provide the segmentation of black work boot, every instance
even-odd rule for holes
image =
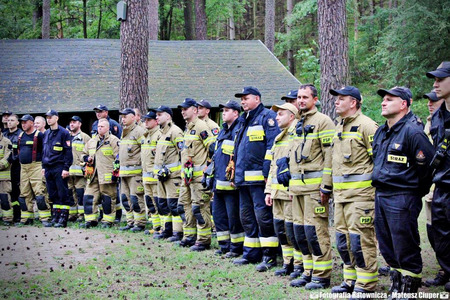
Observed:
[[[429,279],[425,281],[424,285],[428,287],[433,286],[442,286],[449,282],[449,275],[447,274],[442,270],[440,270],[434,279]]]
[[[41,222],[44,228],[45,227],[52,227],[53,225],[54,224],[48,221],[43,221]]]
[[[236,258],[240,256],[241,254],[242,256],[242,254],[230,251],[225,254],[225,258]]]
[[[243,257],[242,258],[238,258],[233,261],[233,264],[239,266],[250,264],[251,262],[247,259]]]
[[[291,271],[290,277],[293,279],[300,277],[304,271],[304,269],[302,265],[294,265],[294,268],[292,273]]]
[[[226,249],[221,249],[223,248],[216,250],[214,254],[217,256],[221,256],[224,255],[230,251]]]
[[[418,278],[409,276],[402,276],[402,283],[401,292],[406,294],[410,294],[417,293],[422,284],[421,279],[422,278]]]
[[[355,285],[355,280],[352,280],[352,282],[350,286],[344,281],[338,286],[336,286],[332,287],[331,292],[332,293],[352,293],[354,289]]]
[[[305,285],[311,282],[311,280],[312,276],[310,275],[308,276],[304,274],[302,274],[299,279],[298,279],[291,281],[290,286],[295,287],[300,287],[307,286]]]
[[[60,217],[57,224],[54,225],[55,228],[63,228],[67,227],[67,223],[69,215],[69,210],[65,209],[61,209],[60,212]]]
[[[87,229],[92,227],[96,227],[98,223],[95,221],[88,221],[79,225],[79,228],[85,228]]]
[[[400,293],[402,285],[402,276],[400,272],[396,270],[391,270],[389,273],[391,284],[388,292],[389,294],[388,300],[389,299],[393,299],[392,297],[392,293]]]
[[[54,208],[52,210],[52,216],[51,223],[54,225],[58,223],[60,217],[61,211],[60,209]]]
[[[390,266],[386,265],[387,266],[380,267],[378,270],[379,277],[380,276],[388,276],[390,271]]]
[[[131,225],[130,225],[126,224],[128,225],[119,228],[120,231],[125,231],[130,230],[134,227]]]
[[[445,285],[445,290],[446,292],[450,292],[450,282],[447,282]]]
[[[188,238],[181,240],[178,244],[182,247],[189,247],[194,246],[196,242],[196,238]]]
[[[291,274],[293,270],[293,262],[289,263],[291,264],[283,264],[282,268],[275,271],[274,274],[276,276],[286,276]]]
[[[183,233],[181,232],[173,232],[173,235],[170,237],[168,239],[169,242],[176,242],[181,241],[183,237]]]
[[[305,285],[305,289],[307,290],[324,289],[328,288],[330,285],[330,278],[319,278],[317,279],[312,279],[311,282],[310,282]]]
[[[132,232],[141,232],[145,230],[145,226],[139,226],[135,225],[134,227],[129,230]]]
[[[210,245],[209,244],[195,243],[195,245],[191,247],[190,248],[191,251],[200,252],[210,249]]]
[[[256,270],[259,272],[264,272],[269,270],[277,265],[276,261],[276,257],[263,256],[263,259],[261,263],[256,266]]]

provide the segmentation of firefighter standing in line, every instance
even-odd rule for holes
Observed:
[[[371,180],[373,168],[373,151],[372,147],[373,137],[378,127],[376,122],[361,113],[362,98],[358,88],[351,86],[347,86],[340,89],[330,89],[330,94],[336,97],[335,108],[338,115],[336,130],[333,141],[333,157],[332,161],[333,189],[335,209],[336,244],[343,263],[343,274],[344,280],[340,286],[336,286],[331,289],[331,293],[350,293],[355,292],[363,293],[374,292],[378,280],[377,263],[377,248],[374,225],[374,205],[375,190],[371,185]]]
[[[44,133],[46,130],[45,128],[46,122],[45,118],[41,116],[36,116],[34,122],[34,127],[39,131],[44,134]]]
[[[178,204],[178,213],[184,218],[183,223],[183,240],[193,242],[197,236],[196,244],[191,247],[191,251],[203,251],[210,248],[212,228],[210,205],[211,194],[203,188],[201,182],[203,175],[203,171],[206,167],[209,153],[209,148],[215,139],[205,122],[198,118],[198,103],[193,99],[187,97],[179,107],[181,108],[183,117],[186,122],[186,127],[184,135],[184,147],[181,153],[182,173],[182,184]]]
[[[69,174],[70,175],[68,184],[69,188],[69,194],[72,200],[72,205],[69,214],[69,221],[82,221],[84,213],[83,202],[86,185],[86,180],[83,173],[82,166],[84,162],[83,159],[85,145],[90,139],[89,135],[81,131],[82,119],[78,116],[73,116],[70,121],[69,127],[72,140],[72,145],[73,163],[70,167]]]
[[[11,226],[13,221],[13,210],[12,206],[10,192],[11,194],[11,181],[10,164],[8,159],[12,152],[12,144],[9,139],[4,136],[2,132],[0,132],[0,205],[2,210],[3,216],[3,225],[7,226]]]
[[[9,162],[11,165],[11,184],[12,188],[11,195],[11,202],[13,207],[14,215],[14,222],[16,223],[20,222],[21,216],[21,211],[20,206],[18,200],[20,193],[20,165],[17,148],[18,138],[22,130],[18,128],[19,122],[19,117],[15,114],[10,114],[7,121],[8,130],[4,133],[5,137],[11,141],[13,149],[11,154],[9,158]]]
[[[98,204],[101,203],[103,209],[102,228],[109,228],[114,224],[117,192],[116,188],[118,178],[115,176],[116,160],[119,153],[119,146],[120,140],[110,132],[110,122],[106,119],[100,119],[97,126],[98,130],[97,135],[87,142],[84,149],[83,161],[91,165],[92,171],[88,171],[86,166],[87,184],[83,200],[85,223],[79,227],[89,228],[97,225]]]
[[[214,184],[213,189],[214,193],[213,210],[213,218],[215,223],[217,234],[217,238],[220,249],[216,251],[216,255],[220,255],[224,254],[226,258],[235,258],[241,255],[243,251],[243,245],[245,234],[239,216],[239,194],[232,182],[230,173],[227,177],[227,168],[234,154],[235,150],[234,144],[237,131],[240,125],[238,120],[241,109],[239,104],[235,100],[231,100],[218,106],[223,110],[222,114],[223,126],[217,137],[214,154],[212,159],[214,164]]]
[[[181,182],[180,176],[181,170],[180,152],[183,147],[183,131],[172,121],[173,113],[169,107],[162,105],[155,110],[157,121],[160,127],[161,134],[156,144],[154,166],[154,173],[158,180],[157,185],[157,196],[155,200],[161,221],[161,232],[153,234],[155,239],[166,239],[170,238],[175,239],[182,235],[183,229],[182,220],[178,213],[178,208],[177,208]]]
[[[432,220],[431,225],[432,236],[434,240],[434,248],[438,262],[445,274],[442,283],[450,276],[450,179],[450,61],[445,61],[440,64],[436,70],[426,73],[427,77],[435,79],[433,86],[438,97],[445,100],[433,115],[431,122],[431,127],[430,131],[436,151],[436,157],[432,166],[435,170],[433,178],[433,182],[435,186],[431,208],[431,216]],[[450,291],[450,283],[446,282],[445,287],[446,291]]]
[[[160,217],[157,209],[155,196],[157,198],[157,178],[154,172],[154,165],[156,150],[156,145],[160,135],[160,132],[155,111],[149,111],[146,115],[142,116],[144,120],[143,125],[145,126],[146,130],[141,140],[141,157],[143,172],[143,180],[145,201],[149,216],[151,219],[153,229],[155,232],[159,232],[161,226]],[[150,232],[146,229],[145,233],[150,235]]]
[[[47,122],[50,128],[45,133],[43,139],[42,169],[42,173],[45,177],[48,194],[53,204],[52,213],[52,222],[55,227],[66,227],[69,215],[70,203],[69,191],[68,186],[69,168],[72,164],[73,160],[71,145],[71,138],[69,132],[64,128],[58,125],[58,112],[54,110],[49,110],[46,114]]]
[[[38,210],[40,220],[44,227],[51,227],[53,223],[49,222],[51,216],[50,207],[48,201],[45,183],[42,177],[42,162],[43,140],[43,134],[33,127],[34,118],[27,114],[20,119],[23,131],[19,136],[18,143],[18,153],[21,166],[21,172],[20,176],[21,180],[20,189],[21,193],[19,199],[22,210],[22,215],[21,224],[26,225],[31,224],[34,218],[33,199],[36,199],[36,203]]]
[[[8,119],[11,114],[12,116],[12,112],[10,111],[5,111],[3,112],[2,113],[2,132],[4,135],[9,131],[8,126]]]
[[[373,143],[373,154],[374,166],[372,178],[372,185],[376,188],[375,197],[375,227],[380,251],[386,262],[391,268],[390,275],[391,283],[390,292],[416,293],[421,284],[422,261],[420,253],[420,239],[417,221],[422,205],[421,197],[428,193],[431,183],[431,177],[429,165],[434,153],[434,149],[422,129],[408,117],[408,110],[410,103],[410,98],[406,90],[401,87],[396,87],[389,90],[380,89],[377,93],[383,98],[382,107],[382,115],[388,120],[376,132]]]
[[[278,113],[276,119],[279,127],[282,131],[275,139],[272,149],[272,160],[265,191],[266,196],[265,201],[267,205],[273,207],[274,223],[275,232],[281,245],[283,257],[283,267],[275,271],[275,276],[283,276],[290,275],[295,270],[300,275],[303,271],[302,255],[300,249],[294,250],[295,237],[294,235],[292,211],[292,202],[289,196],[288,189],[277,181],[277,170],[276,161],[280,158],[285,157],[289,155],[289,141],[294,133],[298,115],[298,110],[292,103],[284,103],[286,104],[272,106],[272,110]]]
[[[242,125],[237,136],[235,145],[236,167],[234,182],[239,189],[240,213],[241,220],[245,233],[243,257],[232,261],[237,265],[262,262],[256,267],[257,271],[263,272],[275,266],[278,246],[278,239],[274,231],[272,210],[265,202],[264,188],[269,172],[271,160],[270,152],[275,138],[280,132],[275,119],[277,113],[264,107],[261,101],[261,94],[257,88],[249,86],[243,89],[241,93],[234,94],[236,98],[240,98],[244,111],[239,120]]]
[[[289,146],[291,150],[288,158],[282,158],[277,161],[278,171],[278,181],[285,186],[289,183],[289,193],[293,196],[292,209],[295,240],[302,252],[304,271],[300,278],[291,282],[291,286],[298,287],[305,286],[306,289],[316,289],[327,288],[330,284],[332,265],[331,248],[328,224],[329,200],[332,188],[331,169],[331,147],[335,129],[333,121],[327,116],[319,112],[315,106],[318,99],[316,89],[312,84],[300,85],[298,92],[298,101],[300,109],[300,119],[296,125],[295,133]]]

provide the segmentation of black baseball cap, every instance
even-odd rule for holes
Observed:
[[[185,98],[185,99],[179,106],[178,104],[178,108],[188,108],[192,106],[197,107],[198,107],[198,104],[194,99],[190,98]]]
[[[233,100],[229,100],[224,104],[219,104],[219,108],[229,108],[235,110],[239,112],[241,112],[241,107],[239,103],[237,101]]]
[[[74,115],[75,116],[72,116],[71,120],[76,121],[80,121],[78,122],[82,123],[82,119],[78,116]]]
[[[34,119],[31,115],[27,114],[23,115],[19,120],[20,121],[34,121]]]
[[[340,89],[330,89],[329,92],[331,95],[336,96],[341,95],[346,96],[350,96],[360,101],[362,100],[361,95],[359,89],[353,86],[346,86]]]
[[[240,98],[244,96],[249,95],[249,94],[261,97],[261,93],[259,91],[256,87],[248,86],[246,87],[244,87],[241,93],[236,93],[235,96],[236,98]]]
[[[412,97],[411,91],[407,88],[403,87],[395,87],[389,90],[385,89],[379,89],[376,93],[382,97],[383,97],[387,94],[399,97],[407,102],[408,107],[410,105],[410,101]]]
[[[430,78],[436,78],[434,77],[443,78],[450,77],[450,61],[443,61],[437,68],[435,71],[431,71],[426,73],[426,76]]]
[[[134,110],[135,109],[130,108],[126,108],[118,113],[121,115],[126,115],[131,114],[135,115],[136,114]]]
[[[7,110],[3,112],[2,111],[2,116],[5,115],[12,115],[12,112]]]
[[[98,106],[93,109],[93,110],[108,111],[108,110],[107,106],[103,105],[104,104],[99,104]]]
[[[59,116],[58,112],[55,110],[52,109],[50,110],[44,115],[49,116]]]
[[[424,100],[425,99],[428,99],[433,102],[439,101],[441,99],[439,99],[434,91],[430,91],[432,92],[423,95]]]
[[[142,118],[147,119],[152,119],[156,120],[156,112],[154,110],[150,110],[147,114],[142,117]]]
[[[160,106],[156,109],[154,110],[157,112],[164,112],[168,113],[172,118],[173,116],[173,112],[171,108],[167,106],[162,105]]]
[[[287,93],[286,96],[281,97],[281,100],[292,100],[297,99],[298,89],[294,89],[296,90],[292,90]]]
[[[212,108],[211,104],[206,99],[202,99],[202,100],[198,102],[198,106],[200,106],[210,109]]]

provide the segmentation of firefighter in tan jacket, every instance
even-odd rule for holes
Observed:
[[[332,167],[335,210],[336,242],[338,251],[344,264],[343,269],[344,280],[341,285],[332,288],[331,293],[374,292],[378,279],[377,260],[377,249],[374,226],[374,205],[375,189],[371,184],[371,180],[373,168],[372,151],[373,137],[378,127],[374,121],[362,114],[360,109],[362,100],[359,90],[352,86],[347,86],[340,89],[331,89],[330,93],[336,97],[335,107],[338,115],[336,131],[333,141],[333,154]]]
[[[289,181],[289,193],[292,197],[292,209],[295,239],[302,252],[304,271],[300,278],[291,282],[291,286],[298,287],[303,286],[307,289],[316,289],[327,288],[330,284],[332,265],[331,246],[328,225],[329,199],[332,187],[331,170],[331,149],[335,128],[333,121],[327,116],[317,111],[315,105],[317,101],[317,90],[312,84],[301,85],[298,91],[298,102],[300,110],[300,119],[297,123],[293,137],[289,144],[290,152],[289,157],[277,160],[277,180],[284,185]]]
[[[10,165],[8,159],[11,154],[12,150],[12,144],[10,140],[4,136],[2,132],[0,132],[0,201],[1,207],[3,214],[3,225],[7,226],[11,226],[13,221],[13,212],[10,195],[12,187],[11,186],[11,178]]]
[[[102,227],[106,228],[111,227],[114,222],[115,217],[117,194],[117,177],[113,175],[115,170],[114,164],[119,153],[119,139],[110,133],[110,122],[106,119],[100,119],[98,123],[98,134],[87,142],[85,146],[83,160],[87,163],[85,174],[87,178],[87,184],[83,199],[85,223],[81,227],[89,228],[97,225],[98,209],[98,205],[102,203],[103,212]]]
[[[142,181],[141,148],[141,139],[145,130],[136,124],[135,119],[135,111],[130,108],[126,108],[119,113],[122,115],[122,122],[124,126],[120,143],[119,159],[120,163],[120,170],[119,175],[121,179],[121,202],[126,214],[127,225],[119,230],[131,230],[134,232],[145,231],[146,219],[144,196],[144,189]]]
[[[283,267],[275,272],[275,276],[283,276],[290,275],[294,270],[294,266],[299,277],[303,271],[302,255],[300,249],[295,250],[293,245],[295,241],[293,226],[292,209],[292,202],[289,196],[288,188],[277,181],[277,168],[276,161],[280,158],[289,156],[289,141],[292,137],[295,130],[295,126],[297,122],[298,110],[293,104],[285,103],[285,104],[272,106],[272,110],[276,111],[277,115],[276,119],[279,127],[282,131],[276,137],[271,151],[272,159],[265,190],[265,199],[266,205],[273,207],[274,228],[282,248],[283,260]]]
[[[82,119],[78,116],[72,116],[69,126],[72,139],[72,148],[73,162],[69,169],[69,175],[70,175],[68,183],[69,189],[69,195],[72,199],[72,205],[69,211],[69,221],[76,221],[74,220],[82,221],[84,213],[83,202],[84,195],[86,184],[86,180],[83,174],[82,167],[83,163],[84,149],[85,145],[90,139],[89,135],[81,131]]]
[[[211,234],[212,226],[210,208],[210,203],[211,195],[210,191],[205,191],[201,183],[203,172],[207,165],[209,147],[215,138],[204,121],[200,120],[197,115],[198,113],[197,102],[193,99],[187,98],[179,106],[182,110],[183,119],[187,122],[184,137],[184,148],[181,153],[182,173],[182,185],[179,202],[180,212],[184,212],[185,218],[183,226],[183,240],[179,243],[183,246],[188,246],[197,239],[195,243],[190,249],[193,251],[203,251],[209,248],[211,243]]]
[[[161,224],[156,204],[157,192],[157,178],[155,173],[154,175],[154,165],[157,142],[161,133],[156,119],[156,114],[154,111],[150,111],[145,115],[143,116],[144,120],[143,125],[145,126],[146,130],[141,139],[141,156],[143,176],[144,192],[145,201],[148,213],[152,223],[153,230],[157,232],[160,230]],[[151,234],[146,229],[145,234]]]

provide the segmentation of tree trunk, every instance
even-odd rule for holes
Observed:
[[[121,75],[120,98],[120,108],[123,109],[127,107],[134,108],[138,108],[143,112],[147,111],[148,91],[148,57],[149,39],[148,26],[142,26],[142,24],[148,24],[148,6],[144,1],[138,0],[127,0],[128,7],[127,20],[122,22],[120,27],[121,45]]]
[[[186,40],[194,40],[194,33],[192,4],[192,0],[184,0],[184,20],[185,36]]]
[[[229,39],[231,40],[235,40],[235,30],[234,13],[233,6],[231,3],[231,14],[229,20]]]
[[[199,40],[206,40],[207,38],[207,27],[206,6],[206,1],[204,0],[195,0],[195,29],[196,39]]]
[[[265,0],[265,44],[268,49],[272,52],[273,52],[275,39],[275,0]]]
[[[348,62],[348,47],[346,17],[346,0],[318,0],[318,24],[320,57],[321,79],[321,91],[322,112],[335,119],[336,115],[333,96],[329,94],[329,88],[339,88],[348,84],[349,79]]]
[[[43,12],[42,1],[36,0],[34,2],[34,7],[32,19],[33,31],[34,29],[35,31],[38,20],[42,18],[43,14]]]
[[[253,0],[253,39],[257,39],[257,0]]]
[[[87,0],[83,0],[83,35],[86,40],[87,38]]]
[[[43,0],[43,4],[42,8],[43,12],[42,21],[42,39],[49,39],[50,37],[50,0]]]
[[[159,25],[158,27],[159,20],[158,9],[159,5],[158,0],[147,0],[149,1],[148,5],[149,13],[148,20],[149,18],[149,39],[152,40],[158,40],[158,31]]]
[[[97,39],[101,38],[100,37],[101,32],[102,16],[103,10],[102,5],[102,1],[104,0],[100,0],[99,3],[99,17],[97,31]]]
[[[292,49],[292,45],[290,45],[288,50],[287,53],[287,59],[289,71],[291,72],[291,74],[295,75],[295,69],[294,50]],[[286,17],[288,18],[291,16],[294,4],[293,5],[293,0],[287,0],[287,10]],[[291,25],[290,25],[286,23],[286,32],[288,36],[291,30]]]

